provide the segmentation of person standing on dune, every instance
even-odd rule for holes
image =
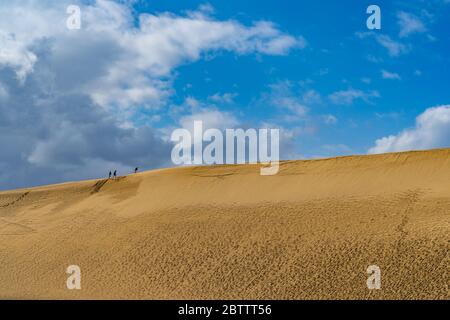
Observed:
[[[109,179],[111,179],[112,173],[113,172],[109,171]]]
[[[113,176],[115,180],[117,176],[117,170],[114,170]]]
[[[135,175],[137,173],[138,169],[138,167],[136,167],[134,171]]]

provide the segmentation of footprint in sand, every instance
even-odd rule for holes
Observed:
[[[36,231],[34,229],[30,227],[20,223],[10,222],[4,219],[0,219],[0,236],[3,235],[23,235],[31,233]]]

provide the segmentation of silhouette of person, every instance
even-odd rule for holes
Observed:
[[[135,168],[135,173],[137,173],[138,169],[138,167]]]
[[[112,174],[111,170],[110,172],[109,170],[109,180],[111,178]]]
[[[114,175],[114,180],[117,176],[117,170],[114,170],[113,177]]]

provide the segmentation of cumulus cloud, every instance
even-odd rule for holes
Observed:
[[[15,69],[17,78],[23,82],[27,74],[33,70],[33,66],[37,59],[36,55],[30,51],[26,49],[25,45],[19,41],[13,36],[11,34],[7,34],[4,30],[0,30],[0,66],[5,65],[11,67]]]
[[[140,14],[136,23],[129,7],[112,1],[98,0],[91,4],[81,5],[82,30],[68,30],[65,26],[67,0],[51,5],[48,1],[44,6],[38,1],[29,1],[18,4],[13,2],[1,5],[0,15],[8,18],[0,20],[0,66],[10,66],[14,68],[19,78],[23,79],[31,72],[38,58],[33,50],[33,45],[46,39],[51,39],[51,49],[55,59],[66,58],[64,62],[90,75],[76,86],[92,98],[98,104],[104,106],[117,105],[123,108],[128,108],[138,104],[156,108],[170,94],[172,70],[181,64],[198,60],[206,53],[222,50],[233,52],[240,55],[254,53],[274,55],[286,55],[291,49],[306,47],[306,40],[283,33],[270,21],[257,21],[248,26],[234,20],[218,20],[208,14],[212,11],[202,7],[183,16],[170,13],[152,14]],[[94,66],[100,62],[95,74],[86,69],[83,65]],[[61,68],[71,68],[60,64]],[[9,18],[12,11],[14,18]],[[101,63],[102,59],[108,63]]]
[[[396,135],[392,135],[378,139],[375,143],[375,146],[369,149],[368,153],[381,153],[401,151],[446,147],[450,146],[450,105],[444,105],[427,109],[416,118],[416,123],[414,128],[406,129]]]
[[[128,173],[132,167],[137,166],[144,168],[156,167],[167,164],[170,145],[163,141],[155,130],[147,126],[135,127],[126,127],[113,115],[93,104],[88,96],[80,94],[66,94],[60,95],[48,89],[53,86],[48,78],[43,82],[43,73],[46,68],[45,63],[42,67],[41,62],[37,62],[33,73],[29,75],[25,84],[19,84],[12,69],[0,71],[0,77],[7,85],[9,92],[8,99],[0,99],[0,144],[2,148],[0,155],[0,188],[11,188],[77,179],[90,178],[105,176],[108,170],[118,169],[120,173]]]
[[[203,131],[210,129],[217,129],[222,132],[225,137],[225,129],[236,129],[240,128],[245,130],[250,129],[278,129],[280,134],[280,156],[284,159],[297,159],[303,157],[296,152],[296,144],[298,136],[312,133],[316,129],[308,126],[285,126],[278,121],[272,119],[270,122],[264,121],[249,122],[242,119],[230,112],[221,110],[214,104],[190,97],[185,100],[181,106],[176,106],[177,113],[182,113],[178,120],[178,126],[185,129],[190,132],[192,137],[191,144],[196,142],[201,144],[201,140],[195,142],[194,131],[194,121],[202,121],[202,127]],[[172,133],[172,129],[167,131],[168,136]],[[283,117],[281,122],[285,120]]]
[[[211,99],[204,101],[198,99],[191,96],[186,98],[181,105],[175,105],[171,106],[173,119],[175,120],[176,126],[169,127],[166,131],[168,133],[166,138],[168,139],[172,130],[180,127],[189,130],[193,135],[194,121],[202,121],[203,129],[205,130],[213,128],[215,129],[224,130],[228,128],[234,128],[239,126],[241,122],[232,112],[221,110],[216,104],[211,102]]]
[[[188,130],[193,134],[193,127],[195,121],[201,121],[203,126],[203,131],[212,128],[222,130],[229,128],[235,128],[239,123],[235,116],[228,112],[222,111],[215,108],[211,108],[209,109],[204,109],[200,110],[195,113],[181,117],[180,121],[179,119],[180,126]]]
[[[212,16],[213,10],[203,7],[180,16],[169,13],[135,15],[127,5],[112,1],[100,0],[93,2],[29,0],[17,2],[3,2],[0,6],[0,115],[0,180],[2,189],[69,180],[98,177],[115,167],[121,173],[135,167],[147,168],[170,165],[170,144],[162,132],[149,126],[154,116],[152,110],[168,104],[167,100],[173,93],[172,83],[174,71],[181,64],[197,61],[209,52],[228,51],[238,55],[255,54],[285,55],[295,47],[302,48],[306,42],[300,37],[294,37],[282,32],[270,21],[258,21],[248,26],[234,20],[219,20]],[[66,25],[66,6],[73,3],[81,5],[82,30],[67,30]],[[206,122],[218,118],[223,124],[234,117],[225,114],[221,118],[218,110],[197,111]],[[141,109],[147,109],[148,119],[138,124],[132,120],[142,116]],[[179,122],[184,125],[190,120],[187,116]]]

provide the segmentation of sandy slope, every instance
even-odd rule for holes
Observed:
[[[450,149],[382,155],[345,157],[321,160],[284,162],[277,176],[260,176],[258,167],[253,165],[179,168],[146,172],[112,181],[88,181],[5,192],[0,193],[0,298],[227,298],[246,299],[361,298],[366,299],[389,298],[449,298],[450,170]],[[66,267],[72,264],[80,265],[82,272],[82,290],[66,290]],[[382,273],[382,290],[368,290],[366,286],[366,268],[373,264],[380,266]]]

